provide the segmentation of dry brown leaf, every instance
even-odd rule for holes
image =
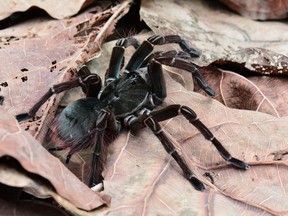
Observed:
[[[178,75],[174,73],[172,80],[166,73],[168,96],[164,105],[178,103],[188,105],[196,111],[201,119],[212,131],[233,155],[249,163],[252,167],[247,171],[237,170],[226,164],[211,144],[181,116],[162,123],[166,133],[173,137],[177,146],[185,156],[199,178],[206,184],[207,189],[204,193],[196,191],[183,176],[181,170],[164,150],[157,138],[147,129],[138,132],[124,131],[111,145],[105,172],[104,192],[112,196],[111,207],[87,213],[87,215],[99,215],[103,214],[118,215],[189,215],[198,214],[223,215],[227,214],[232,215],[284,215],[288,213],[288,205],[286,197],[288,181],[286,173],[287,169],[287,117],[278,118],[259,112],[231,109],[212,99],[190,91],[191,76],[184,78],[188,74],[183,72]],[[202,57],[194,60],[202,65],[209,63],[236,50],[257,45],[285,54],[287,50],[283,41],[287,40],[286,26],[280,23],[267,24],[259,23],[227,14],[212,4],[210,10],[206,7],[207,1],[174,1],[144,1],[142,15],[147,24],[158,34],[168,34],[175,33],[183,35],[193,44],[202,51]],[[103,65],[96,70],[104,73],[108,62],[106,58]],[[181,82],[174,78],[180,76]],[[274,31],[271,35],[267,29]],[[257,41],[260,34],[261,42]]]
[[[223,58],[215,60],[211,64],[224,69],[229,69],[238,73],[249,76],[254,75],[264,75],[283,76],[288,77],[288,57],[284,55],[265,49],[261,48],[245,48],[247,49],[242,49],[235,52]]]
[[[44,10],[51,16],[58,19],[62,19],[65,18],[70,17],[78,13],[79,10],[85,6],[86,6],[92,2],[91,0],[67,0],[65,1],[49,0],[40,1],[34,0],[18,1],[12,0],[9,0],[5,1],[1,1],[0,4],[0,20],[4,19],[8,17],[12,14],[16,12],[22,12],[27,10],[31,8],[32,7],[37,7]]]
[[[9,114],[2,109],[1,110],[0,129],[1,127],[0,135],[1,139],[0,144],[0,157],[9,156],[17,160],[25,170],[31,173],[39,175],[47,180],[52,184],[53,188],[36,178],[31,179],[24,171],[20,172],[11,168],[1,164],[0,174],[1,178],[0,179],[1,183],[16,187],[25,187],[31,191],[34,190],[34,194],[45,195],[54,195],[53,189],[54,187],[57,193],[77,207],[82,209],[89,210],[96,208],[104,204],[109,204],[110,200],[108,196],[95,193],[82,183],[68,170],[65,167],[58,159],[53,156],[27,132],[23,131],[14,117]],[[79,199],[75,194],[77,194],[83,198]],[[7,160],[6,164],[9,164],[9,160]]]
[[[185,0],[174,1],[170,0],[162,0],[158,1],[152,0],[142,1],[142,6],[141,15],[149,27],[157,34],[167,35],[168,34],[180,34],[185,37],[188,41],[202,52],[201,58],[194,61],[208,64],[215,60],[228,55],[240,49],[255,47],[264,48],[288,56],[288,47],[287,43],[288,33],[288,26],[283,22],[257,22],[237,15],[224,9],[215,1],[209,1],[193,0],[193,2]]]
[[[288,115],[287,109],[288,97],[286,86],[288,74],[287,66],[288,64],[288,58],[285,56],[265,49],[253,48],[247,48],[238,51],[226,57],[218,59],[210,64],[210,66],[201,68],[201,72],[206,80],[214,80],[211,84],[216,93],[216,99],[228,107],[240,109],[253,110],[270,114],[279,117]],[[223,71],[213,67],[215,66],[224,69]]]
[[[78,25],[78,27],[85,26],[81,23],[87,23],[89,19],[93,19],[94,16],[99,17],[98,25],[105,21],[110,14],[108,13],[101,15],[101,11],[111,7],[111,2],[102,2],[102,1],[98,3],[100,4],[96,4],[92,7],[87,9],[73,18],[62,19],[61,21],[50,18],[52,17],[40,16],[32,17],[27,20],[22,21],[18,23],[1,30],[0,32],[1,42],[7,45],[11,41],[15,41],[20,40],[23,38],[39,38],[49,37],[53,36],[54,37],[58,34],[65,34],[67,35],[72,34],[69,36],[73,37],[73,32],[70,33],[68,30]]]
[[[222,70],[212,67],[203,67],[201,71],[205,80],[213,80],[213,83],[209,83],[216,93],[215,99],[219,101],[228,107],[232,108],[248,110],[254,110],[258,112],[268,113],[277,117],[288,116],[287,107],[288,95],[285,87],[287,82],[286,78],[273,77],[267,76],[252,76],[246,77],[229,70]],[[197,87],[195,88],[200,91],[198,92],[203,92]]]

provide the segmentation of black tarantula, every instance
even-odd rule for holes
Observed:
[[[156,35],[150,37],[142,43],[132,37],[124,38],[117,41],[116,45],[113,49],[103,88],[101,80],[99,76],[90,72],[87,66],[83,66],[78,69],[79,78],[71,81],[54,85],[48,91],[27,113],[17,115],[18,121],[34,116],[39,108],[50,96],[75,87],[81,86],[87,97],[75,101],[67,106],[62,112],[59,117],[57,131],[61,139],[65,141],[66,145],[49,150],[62,150],[68,147],[70,148],[66,161],[67,164],[74,153],[87,148],[94,147],[92,162],[91,172],[89,180],[89,186],[99,183],[104,179],[101,175],[106,157],[105,150],[109,144],[105,138],[118,135],[122,127],[139,128],[148,127],[158,138],[167,152],[174,158],[181,168],[188,181],[198,190],[205,190],[204,185],[195,175],[185,160],[162,130],[161,126],[158,122],[169,119],[181,114],[193,125],[200,131],[207,140],[211,141],[223,158],[228,162],[234,166],[241,169],[249,169],[248,164],[231,156],[230,154],[214,136],[210,131],[197,117],[196,113],[190,108],[184,105],[174,104],[161,109],[154,110],[157,106],[161,105],[166,96],[166,87],[161,64],[181,69],[191,73],[199,86],[210,96],[214,96],[214,91],[206,84],[198,70],[198,66],[191,62],[191,58],[199,56],[198,51],[189,47],[186,41],[177,35],[162,36]],[[170,43],[177,43],[183,51],[153,52],[154,45],[162,45]],[[133,46],[136,50],[125,67],[122,74],[120,75],[123,65],[125,48],[129,46]]]

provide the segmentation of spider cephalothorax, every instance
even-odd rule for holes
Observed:
[[[52,86],[44,96],[32,107],[28,113],[18,115],[16,119],[20,120],[34,116],[37,111],[40,107],[51,95],[76,87],[81,86],[87,97],[77,100],[66,107],[59,116],[57,130],[60,137],[66,144],[62,146],[50,150],[60,150],[70,147],[66,162],[68,163],[72,154],[86,148],[94,148],[89,186],[91,186],[102,181],[102,172],[106,156],[105,152],[109,143],[105,137],[116,137],[122,127],[138,128],[142,128],[146,126],[158,137],[166,151],[174,158],[181,168],[185,176],[197,190],[202,190],[205,188],[203,183],[197,179],[185,160],[176,150],[173,144],[165,134],[158,122],[169,119],[181,114],[204,135],[204,137],[212,142],[223,158],[237,168],[246,169],[249,167],[246,163],[231,156],[229,153],[213,135],[207,127],[198,119],[196,113],[188,107],[183,105],[174,104],[161,109],[153,110],[162,103],[166,96],[166,86],[162,69],[162,64],[182,69],[192,74],[197,83],[208,95],[213,96],[214,92],[205,82],[198,71],[198,66],[191,62],[191,57],[195,57],[200,54],[189,46],[180,36],[176,35],[160,36],[156,35],[149,38],[141,44],[133,37],[118,40],[112,52],[109,67],[107,71],[103,88],[100,77],[96,74],[92,74],[85,65],[79,68],[78,73],[80,77],[69,82],[62,83]],[[153,52],[154,45],[168,44],[166,43],[177,43],[181,47],[182,51]],[[122,69],[125,48],[132,45],[136,50],[125,67],[126,68]]]

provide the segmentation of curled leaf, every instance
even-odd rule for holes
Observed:
[[[245,48],[247,49],[242,49],[235,52],[231,54],[226,57],[216,60],[210,64],[214,65],[223,69],[229,69],[237,72],[240,74],[253,75],[255,72],[255,75],[263,75],[288,76],[288,57],[284,55],[266,49],[260,48]]]
[[[51,16],[57,19],[61,19],[69,17],[75,15],[82,8],[86,6],[88,5],[86,4],[91,4],[91,1],[87,0],[83,0],[61,1],[54,0],[50,1],[37,1],[33,0],[19,1],[8,0],[0,3],[0,19],[4,19],[12,14],[16,12],[22,12],[27,10],[32,7],[36,7],[40,8],[44,10]]]
[[[288,62],[288,58],[284,55],[279,54],[268,50],[257,48],[245,48],[247,49],[242,49],[224,58],[220,58],[211,63],[209,66],[200,68],[201,73],[206,80],[214,80],[210,85],[216,92],[215,100],[216,99],[227,106],[233,108],[251,110],[267,113],[278,117],[283,116],[287,116],[288,112],[286,106],[288,99],[288,92],[286,91],[286,87],[288,72],[287,68]],[[217,69],[219,68],[224,70]]]

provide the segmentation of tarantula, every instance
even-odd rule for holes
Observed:
[[[86,97],[75,101],[67,106],[62,112],[59,117],[57,131],[61,139],[65,141],[65,145],[60,147],[50,149],[51,151],[62,150],[66,148],[70,148],[66,161],[67,164],[73,154],[81,150],[88,148],[94,148],[92,160],[92,164],[89,181],[89,186],[103,181],[102,172],[106,156],[105,151],[109,142],[106,138],[112,136],[116,137],[123,127],[138,128],[148,127],[158,138],[167,152],[175,159],[183,171],[184,175],[188,180],[196,189],[201,191],[205,189],[204,185],[195,175],[183,157],[176,149],[172,143],[162,130],[161,126],[158,122],[169,119],[181,114],[193,125],[201,132],[206,139],[211,141],[223,158],[228,162],[234,166],[241,169],[249,169],[248,164],[231,156],[230,154],[214,136],[210,131],[197,117],[196,113],[190,108],[184,105],[174,104],[161,109],[153,110],[163,103],[166,96],[166,87],[161,64],[181,69],[191,73],[199,86],[210,96],[214,96],[214,91],[206,84],[198,70],[198,66],[191,62],[191,57],[199,57],[199,52],[188,46],[187,42],[177,35],[162,36],[156,35],[150,37],[142,43],[133,37],[124,38],[117,41],[115,46],[112,52],[109,67],[106,72],[104,87],[99,76],[91,73],[87,66],[83,66],[78,69],[79,78],[52,86],[44,96],[30,109],[28,113],[17,115],[18,121],[34,116],[39,108],[53,95],[75,87],[82,87]],[[182,51],[153,52],[154,45],[162,45],[170,43],[178,43]],[[129,46],[133,46],[136,50],[123,70],[125,49]],[[119,71],[124,71],[121,75]]]

